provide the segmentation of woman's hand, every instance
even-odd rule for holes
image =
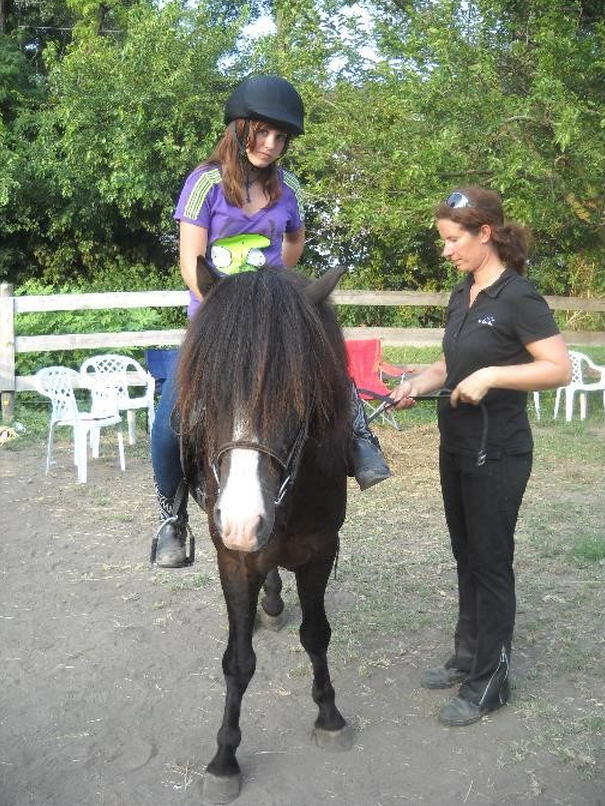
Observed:
[[[571,367],[568,350],[562,335],[557,335],[524,345],[534,360],[524,364],[486,367],[476,371],[460,382],[453,391],[450,400],[452,406],[456,406],[458,402],[478,404],[491,388],[531,391],[554,388],[567,385],[571,378]]]
[[[487,367],[474,372],[458,384],[451,394],[450,399],[450,403],[452,407],[456,407],[459,402],[478,405],[492,387],[493,381],[493,368]]]
[[[412,407],[415,405],[415,401],[412,396],[418,394],[411,380],[404,380],[391,392],[390,396],[394,403],[392,408],[397,409],[407,409]]]
[[[398,409],[407,409],[413,407],[415,403],[414,397],[420,395],[429,393],[441,388],[445,382],[446,376],[446,369],[444,359],[442,355],[439,360],[430,365],[417,374],[412,375],[408,380],[404,377],[398,387],[392,391],[390,397],[394,400],[393,408]]]

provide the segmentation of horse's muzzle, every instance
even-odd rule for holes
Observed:
[[[214,508],[213,517],[215,526],[225,547],[231,550],[249,553],[261,550],[268,541],[272,531],[274,519],[258,514],[251,514],[244,518],[236,518],[223,515],[219,505]]]

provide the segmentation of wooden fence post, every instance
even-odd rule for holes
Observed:
[[[3,282],[0,286],[0,388],[2,420],[10,422],[14,414],[15,390],[15,343],[13,286]]]

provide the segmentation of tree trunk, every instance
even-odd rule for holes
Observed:
[[[0,33],[5,34],[7,33],[7,27],[9,0],[0,0]]]

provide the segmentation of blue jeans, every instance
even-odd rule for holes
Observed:
[[[158,495],[170,501],[174,498],[178,486],[183,477],[180,455],[180,444],[177,432],[178,426],[178,420],[174,412],[177,394],[176,385],[176,371],[178,362],[176,360],[163,385],[162,391],[155,417],[151,439],[151,454],[154,476]]]

